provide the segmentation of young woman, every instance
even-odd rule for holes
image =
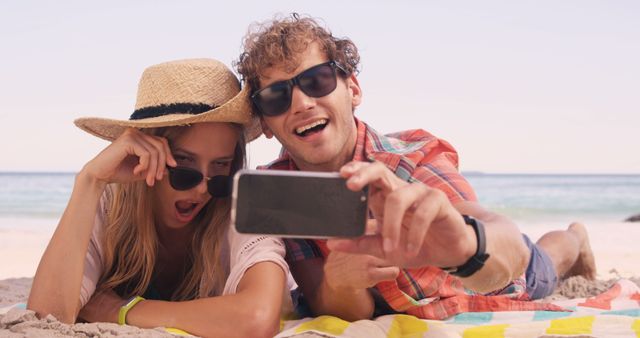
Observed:
[[[239,82],[226,66],[215,60],[198,59],[169,62],[150,67],[144,72],[139,85],[136,109],[129,120],[86,118],[76,120],[76,125],[90,133],[113,142],[84,166],[77,175],[69,203],[39,264],[27,306],[41,316],[52,314],[62,321],[70,323],[77,320],[115,322],[143,327],[175,327],[199,336],[244,337],[272,336],[277,332],[282,305],[289,302],[288,268],[283,259],[284,247],[278,239],[237,234],[229,225],[229,178],[245,164],[245,143],[259,136],[259,126],[248,105],[247,92],[239,90]]]

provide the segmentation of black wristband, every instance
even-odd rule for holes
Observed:
[[[445,271],[457,277],[469,277],[482,268],[490,255],[486,251],[486,238],[483,224],[470,216],[462,215],[466,224],[471,226],[476,234],[477,244],[477,252],[471,257],[461,266],[455,267],[441,268]]]

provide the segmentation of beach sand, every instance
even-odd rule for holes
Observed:
[[[35,275],[38,263],[57,224],[57,219],[38,219],[0,218],[0,280],[9,278],[30,277]],[[598,278],[603,279],[638,276],[640,275],[640,245],[636,245],[640,237],[640,223],[591,221],[583,221],[589,232],[592,248],[594,252],[598,271]],[[522,232],[527,234],[534,241],[547,232],[552,230],[565,229],[570,222],[555,222],[538,223],[530,222],[517,222]]]
[[[40,259],[49,241],[58,222],[56,218],[10,218],[4,217],[0,219],[0,280],[9,278],[28,277],[34,276]]]
[[[593,296],[606,290],[620,277],[629,278],[640,286],[640,247],[636,244],[640,236],[640,223],[610,223],[606,224],[585,222],[588,226],[589,232],[598,270],[598,281],[588,281],[580,277],[571,278],[560,285],[556,294],[547,299],[552,300]],[[55,226],[55,221],[43,231],[31,230],[27,229],[22,231],[0,229],[0,309],[17,303],[26,302],[31,282],[41,255]],[[8,313],[0,316],[0,337],[47,336],[114,336],[163,337],[171,336],[161,329],[146,330],[113,324],[99,323],[67,325],[59,322],[51,316],[38,320],[32,312],[27,310],[14,309]],[[566,227],[566,224],[527,224],[520,228],[534,240],[547,231]],[[9,278],[11,277],[28,277],[26,278]]]
[[[637,244],[640,239],[640,223],[620,222],[586,221],[580,221],[586,226],[589,234],[591,246],[595,256],[598,278],[605,280],[612,278],[640,276],[640,245]],[[553,230],[566,229],[570,222],[561,223],[557,222],[549,222],[547,223],[527,223],[520,226],[521,231],[527,234],[534,242],[545,233]]]

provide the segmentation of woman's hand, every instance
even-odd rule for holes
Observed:
[[[127,302],[120,297],[111,289],[107,290],[98,291],[92,295],[89,301],[80,311],[78,317],[88,322],[108,322],[117,323],[119,311],[122,306]]]
[[[167,138],[147,135],[134,128],[129,128],[93,159],[86,164],[82,170],[92,178],[105,183],[126,183],[144,179],[149,186],[153,186],[156,180],[162,179],[166,165],[173,166],[177,164],[171,153]]]

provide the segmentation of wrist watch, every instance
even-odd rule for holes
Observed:
[[[462,215],[466,224],[472,227],[476,235],[477,243],[477,248],[476,253],[467,260],[463,265],[456,267],[447,267],[442,269],[452,275],[459,277],[468,277],[472,275],[482,268],[490,255],[486,251],[486,238],[483,224],[479,221],[467,215]]]

